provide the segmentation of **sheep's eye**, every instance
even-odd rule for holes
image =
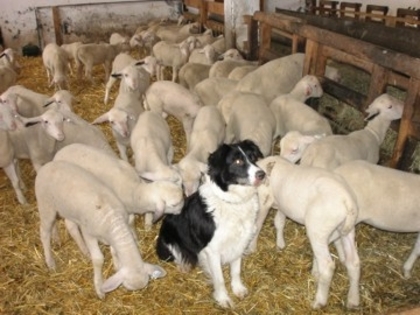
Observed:
[[[55,102],[59,103],[57,104],[62,104],[62,101],[59,100]]]
[[[44,120],[43,123],[45,124],[49,124],[49,121],[48,120]]]

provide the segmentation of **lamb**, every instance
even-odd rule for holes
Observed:
[[[68,65],[69,70],[72,75],[73,73],[72,61],[76,62],[75,63],[76,69],[78,68],[78,62],[77,58],[76,53],[78,47],[83,44],[82,42],[79,41],[75,42],[66,44],[62,44],[60,47],[65,51],[67,55]]]
[[[209,73],[211,65],[209,65],[198,63],[194,63],[188,62],[182,66],[179,72],[179,84],[183,86],[191,91],[193,91],[196,85],[204,80],[209,77]]]
[[[235,141],[241,141],[247,139],[251,140],[258,145],[263,156],[268,156],[272,151],[272,145],[275,128],[275,120],[271,111],[268,107],[263,97],[253,93],[246,93],[236,92],[233,97],[229,99],[232,103],[231,107],[232,109],[227,123],[226,132],[225,143],[232,143]]]
[[[361,159],[368,161],[375,164],[379,161],[380,146],[392,121],[402,117],[403,109],[403,103],[399,100],[385,93],[379,96],[370,104],[366,110],[368,123],[364,129],[354,131],[346,135],[333,135],[314,141],[307,137],[298,134],[296,140],[296,135],[288,136],[281,144],[281,155],[294,162],[300,159],[302,165],[310,165],[329,169],[333,169],[347,161]]]
[[[75,164],[81,167],[92,174],[113,191],[113,192],[123,203],[126,211],[130,214],[139,214],[152,213],[155,221],[161,217],[164,213],[179,214],[183,205],[183,195],[182,188],[177,184],[167,181],[159,181],[148,183],[143,182],[132,165],[115,157],[105,153],[104,151],[94,147],[76,143],[65,147],[58,152],[54,157],[54,161],[64,161]]]
[[[141,100],[138,97],[137,93],[131,92],[123,92],[118,94],[113,107],[108,111],[95,119],[91,124],[98,124],[106,122],[110,123],[112,129],[112,133],[116,142],[121,159],[128,162],[127,148],[130,144],[130,137],[140,115],[143,111]]]
[[[14,158],[23,159],[30,159],[36,172],[38,172],[42,165],[52,160],[56,152],[65,146],[74,143],[82,143],[99,148],[114,156],[115,153],[100,130],[96,127],[91,125],[75,114],[68,111],[51,108],[39,116],[25,119],[25,124],[26,128],[23,126],[12,132],[8,132],[9,139],[13,147],[8,150],[14,152]]]
[[[162,39],[153,32],[148,30],[144,30],[139,33],[134,34],[130,40],[130,46],[131,48],[135,48],[137,47],[144,50],[144,54],[149,55],[152,53],[152,49],[155,44],[160,41]]]
[[[236,49],[230,49],[218,57],[223,59],[223,60],[215,62],[212,66],[210,70],[209,77],[225,77],[227,78],[231,71],[236,68],[241,66],[248,65],[256,65],[258,63],[245,60]]]
[[[153,181],[169,181],[181,186],[182,182],[182,178],[176,169],[170,165],[172,161],[174,153],[169,127],[167,123],[160,114],[152,111],[145,111],[140,115],[130,138],[130,142],[134,155],[135,168],[141,177]],[[150,229],[152,225],[152,217],[146,214],[145,219],[145,228]]]
[[[43,63],[46,69],[50,88],[54,84],[56,89],[62,89],[62,87],[68,87],[69,85],[67,76],[67,72],[68,62],[69,62],[67,53],[56,44],[54,43],[50,43],[45,46],[42,55]]]
[[[362,222],[386,231],[407,233],[408,232],[420,232],[420,222],[418,214],[420,178],[418,174],[413,174],[390,168],[373,164],[362,160],[357,160],[353,161],[348,161],[335,169],[334,173],[341,175],[351,187],[357,199],[359,210],[357,223]],[[412,269],[415,262],[420,253],[420,233],[411,253],[403,266],[404,278],[410,278]]]
[[[171,81],[157,81],[152,84],[146,92],[144,103],[144,107],[149,110],[151,110],[165,117],[168,115],[172,115],[180,121],[182,122],[187,141],[187,145],[189,143],[190,135],[192,131],[193,121],[202,105],[200,99],[194,94],[179,84]]]
[[[236,91],[251,92],[263,95],[266,99],[267,103],[269,103],[276,97],[290,92],[299,80],[302,78],[303,66],[305,54],[301,53],[298,53],[278,58],[268,62],[260,66],[255,70],[251,72],[239,81]],[[336,74],[336,71],[329,70],[331,66],[327,66],[325,76],[334,79]]]
[[[200,26],[198,22],[194,22],[196,23],[192,23],[180,26],[159,27],[155,32],[158,37],[163,41],[171,43],[180,43],[186,39],[193,34],[197,34],[199,32]]]
[[[57,109],[63,109],[71,111],[73,107],[72,105],[74,98],[70,92],[66,90],[62,90],[56,91],[52,97],[47,96],[47,95],[35,92],[20,85],[15,85],[10,87],[7,91],[0,95],[0,102],[10,108],[16,113],[24,117],[32,117],[41,115],[46,109],[46,107],[54,103]]]
[[[318,112],[305,104],[304,101],[311,97],[321,97],[323,93],[321,86],[317,78],[311,75],[307,75],[298,81],[293,89],[289,93],[282,95],[276,97],[269,105],[276,119],[276,126],[275,137],[281,137],[285,135],[287,131],[296,130],[309,134],[313,134],[324,133],[328,135],[332,134],[332,129],[327,119],[319,114]]]
[[[121,44],[125,44],[124,49],[126,51],[128,51],[128,46],[130,39],[126,36],[124,36],[120,34],[115,32],[110,35],[109,43],[112,45]]]
[[[7,89],[15,84],[17,80],[17,74],[13,69],[8,66],[6,66],[0,65],[0,93],[4,93]]]
[[[179,44],[173,44],[165,41],[161,41],[157,43],[153,46],[153,54],[156,58],[160,66],[160,70],[157,74],[157,80],[163,80],[164,76],[163,70],[165,66],[172,67],[172,81],[175,82],[177,81],[179,69],[187,62],[190,54],[193,49],[197,47],[197,41],[194,36],[190,36]]]
[[[217,54],[221,55],[222,54],[226,51],[226,41],[223,34],[220,34],[211,45],[213,47],[214,47],[217,53]]]
[[[1,52],[0,57],[0,65],[7,66],[9,67],[17,73],[19,73],[20,72],[21,66],[18,62],[15,55],[15,51],[13,49],[9,48],[8,48]]]
[[[328,248],[329,242],[334,242],[341,254],[340,258],[347,268],[350,285],[346,304],[348,308],[358,307],[360,298],[358,285],[360,276],[360,264],[355,242],[355,225],[358,213],[357,200],[352,191],[342,177],[323,169],[306,166],[294,165],[278,156],[272,156],[261,160],[257,163],[268,175],[266,182],[258,188],[260,203],[260,211],[258,221],[258,229],[260,229],[269,209],[273,206],[278,209],[275,219],[275,225],[277,229],[277,246],[283,250],[285,245],[282,232],[287,216],[299,224],[304,224],[314,255],[313,267],[312,272],[317,281],[316,295],[312,307],[316,309],[327,305],[329,287],[334,273],[335,265]],[[299,198],[296,198],[296,190],[300,191]],[[254,239],[251,249],[256,244]]]
[[[189,57],[188,62],[191,63],[196,63],[201,64],[210,65],[214,64],[217,60],[218,59],[218,55],[214,47],[209,44],[208,44],[201,48],[197,48],[192,51]]]
[[[234,90],[238,83],[238,81],[232,80],[225,78],[218,78],[214,77],[212,78],[208,78],[202,81],[195,86],[194,91],[198,96],[204,105],[211,105],[216,106],[222,98],[230,92]]]
[[[223,118],[218,110],[215,106],[203,106],[198,112],[193,125],[191,136],[191,140],[187,149],[187,154],[176,165],[181,175],[184,189],[186,196],[189,196],[197,190],[200,182],[201,175],[207,171],[207,160],[210,153],[214,152],[223,141],[225,136],[225,124]]]
[[[252,65],[246,65],[238,67],[234,69],[229,73],[228,78],[228,79],[235,80],[239,81],[249,73],[257,69],[258,67],[258,65],[250,64]]]
[[[97,44],[92,43],[80,45],[77,49],[76,54],[78,66],[78,75],[80,79],[82,75],[82,67],[84,67],[85,72],[85,76],[91,81],[93,81],[91,73],[94,65],[103,64],[105,69],[105,78],[104,82],[107,82],[110,74],[113,59],[121,52],[124,51],[126,44],[118,44],[110,45],[112,44],[103,43]]]
[[[94,272],[94,283],[96,292],[99,298],[103,299],[106,293],[114,290],[122,285],[129,290],[135,290],[143,288],[147,285],[149,278],[159,278],[166,275],[165,270],[158,266],[146,263],[142,260],[139,250],[128,225],[128,216],[122,203],[109,188],[93,175],[81,168],[73,164],[61,161],[53,161],[44,166],[36,177],[35,184],[35,192],[40,218],[41,241],[43,246],[46,263],[49,269],[54,270],[56,266],[51,247],[51,236],[56,220],[57,214],[64,218],[75,231],[80,228],[92,260]],[[102,271],[104,258],[98,244],[99,240],[111,246],[116,267],[116,273],[103,282]],[[70,190],[73,198],[68,198]]]

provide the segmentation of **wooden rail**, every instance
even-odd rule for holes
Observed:
[[[274,28],[288,33],[296,35],[306,40],[305,57],[303,74],[313,74],[324,78],[327,60],[331,59],[357,67],[370,73],[371,77],[367,94],[363,95],[345,86],[329,80],[325,80],[325,91],[340,100],[345,102],[363,112],[373,99],[385,92],[388,86],[396,86],[406,91],[403,116],[395,128],[398,133],[397,140],[394,147],[392,157],[388,164],[392,167],[405,168],[405,165],[400,164],[401,160],[408,161],[401,157],[409,155],[407,149],[413,150],[407,147],[408,139],[420,140],[420,61],[417,57],[404,53],[360,39],[337,33],[330,30],[311,25],[306,20],[285,14],[256,12],[252,17],[252,22],[249,23],[250,33],[255,33],[257,28],[259,35],[253,43],[258,42],[259,51],[259,57],[263,59],[272,54],[271,47],[271,34]],[[404,47],[408,52],[415,48],[420,38],[420,32],[415,32],[419,37],[417,41],[413,39],[417,37],[411,34],[413,41],[411,47]],[[389,32],[394,28],[387,28],[384,32]]]

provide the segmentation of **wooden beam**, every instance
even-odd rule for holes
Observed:
[[[59,7],[53,5],[52,10],[53,21],[54,25],[55,37],[56,44],[60,46],[61,45],[63,44],[63,39],[61,25],[61,20],[59,12]]]

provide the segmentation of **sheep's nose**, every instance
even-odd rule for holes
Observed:
[[[264,171],[260,170],[256,172],[256,177],[258,180],[262,180],[264,179],[266,174],[265,173]]]

